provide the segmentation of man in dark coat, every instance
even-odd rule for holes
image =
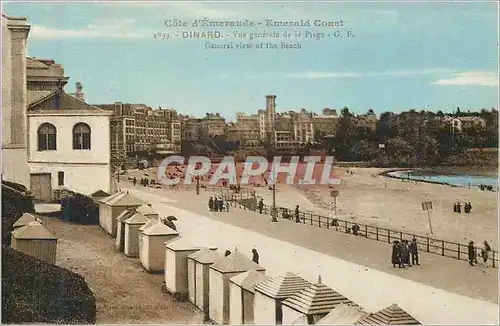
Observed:
[[[256,248],[252,249],[252,261],[256,263],[257,264],[259,264],[259,255],[256,249],[254,249]]]
[[[261,198],[258,205],[259,213],[261,214],[263,213],[264,203],[262,198]]]
[[[418,247],[416,238],[413,238],[409,245],[409,249],[411,257],[411,263],[414,265],[420,265],[419,262],[418,251]]]
[[[395,268],[397,263],[400,269],[402,266],[401,262],[399,258],[399,241],[395,240],[393,243],[392,250],[391,261],[393,265]]]
[[[136,186],[137,182],[137,181],[136,177],[133,178],[133,182],[134,188]]]
[[[468,257],[469,263],[472,267],[473,266],[475,261],[476,261],[476,255],[474,243],[473,241],[470,241],[468,247]]]
[[[300,223],[300,214],[299,205],[297,205],[295,209],[295,217],[296,223]]]
[[[461,213],[461,205],[458,201],[457,204],[457,213]]]
[[[208,204],[210,211],[214,211],[214,201],[213,197],[210,197],[209,202],[208,200]]]
[[[397,252],[399,268],[405,268],[404,261],[404,246],[403,242],[398,241],[397,246]]]

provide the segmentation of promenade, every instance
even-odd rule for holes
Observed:
[[[390,245],[377,243],[362,238],[342,234],[282,220],[278,223],[272,223],[268,217],[251,212],[233,209],[230,213],[212,213],[208,211],[206,198],[209,194],[196,196],[194,192],[174,191],[137,187],[130,190],[131,194],[150,202],[161,215],[174,215],[178,218],[177,225],[183,236],[199,244],[219,246],[220,250],[238,250],[249,256],[252,248],[259,249],[262,264],[270,275],[293,272],[311,281],[315,281],[320,273],[325,283],[373,313],[395,302],[423,323],[465,324],[470,323],[490,324],[498,323],[497,285],[497,269],[482,269],[478,267],[469,267],[466,263],[433,255],[421,254],[422,266],[395,270],[390,263]],[[128,183],[120,183],[121,189],[134,188]]]

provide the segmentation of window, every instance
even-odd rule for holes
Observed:
[[[38,132],[38,151],[41,151],[56,150],[56,139],[57,134],[55,126],[49,123],[44,123],[39,127]]]
[[[89,126],[87,124],[83,123],[79,123],[74,126],[73,131],[73,149],[80,150],[86,150],[91,149],[91,130]]]
[[[60,171],[59,173],[58,171],[58,186],[63,186],[64,184],[64,172]]]

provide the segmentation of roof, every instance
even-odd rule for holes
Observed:
[[[29,213],[24,213],[13,225],[13,227],[21,227],[26,225],[32,222],[39,221],[35,216]]]
[[[52,92],[36,101],[29,104],[28,109],[28,114],[44,113],[77,113],[81,114],[88,113],[94,115],[100,115],[111,116],[110,112],[86,103],[83,101],[60,90]],[[55,99],[59,98],[59,100]]]
[[[127,192],[120,192],[117,196],[110,198],[106,200],[105,204],[111,206],[139,206],[146,203],[144,201],[137,198],[131,195]]]
[[[395,304],[392,305],[378,312],[370,314],[365,317],[357,322],[355,324],[370,325],[417,325],[421,323],[414,318]]]
[[[168,248],[174,251],[186,251],[199,250],[203,248],[212,249],[212,250],[216,250],[217,248],[212,246],[198,245],[192,243],[181,236],[179,236],[173,240],[166,242],[165,243],[166,248]]]
[[[146,204],[144,204],[135,209],[137,210],[135,211],[145,214],[158,214],[157,212],[152,209],[152,207]]]
[[[263,267],[257,264],[250,259],[239,252],[235,251],[229,255],[219,260],[209,267],[221,273],[228,273],[245,272],[249,270],[255,269],[259,271],[266,271]]]
[[[38,222],[32,222],[28,224],[15,230],[11,233],[14,238],[19,239],[36,239],[57,240],[57,237],[56,237]]]
[[[89,196],[106,196],[106,197],[110,196],[110,194],[106,192],[105,192],[102,190],[98,190],[96,191]]]
[[[48,69],[49,67],[49,65],[48,64],[34,58],[28,57],[26,57],[26,68],[29,69]]]
[[[126,224],[135,224],[133,225],[141,224],[145,224],[151,220],[143,214],[141,213],[136,213],[126,220],[125,221]]]
[[[352,324],[358,321],[364,317],[368,315],[361,307],[357,306],[350,305],[344,304],[340,304],[334,309],[324,317],[315,324],[320,325],[327,325]]]
[[[125,221],[131,217],[136,213],[134,209],[133,208],[130,208],[126,209],[119,214],[116,219],[119,221]]]
[[[255,292],[254,287],[255,289],[255,285],[269,278],[269,277],[263,273],[255,270],[251,270],[244,273],[240,274],[239,274],[231,278],[230,281],[231,282],[239,286],[244,289],[253,293]]]
[[[152,236],[169,235],[178,235],[179,233],[167,226],[161,222],[158,221],[150,226],[143,229],[143,234],[146,235]]]
[[[297,311],[307,315],[322,314],[326,314],[340,304],[353,304],[353,302],[327,286],[321,282],[321,277],[319,277],[318,282],[304,289],[283,301],[283,304]]]
[[[105,203],[109,200],[110,200],[115,197],[119,196],[124,192],[117,192],[115,193],[108,196],[108,197],[102,198],[98,201],[101,203]]]
[[[218,251],[216,250],[211,250],[207,248],[204,248],[188,256],[189,259],[193,259],[196,262],[207,265],[208,264],[212,264],[219,260],[223,258],[222,254]]]
[[[311,286],[311,283],[304,279],[292,273],[288,273],[284,276],[278,276],[272,277],[265,281],[258,284],[255,288],[260,292],[272,298],[277,299],[285,299],[289,297],[310,286]]]
[[[143,231],[144,229],[148,228],[158,222],[157,220],[150,220],[150,221],[143,225],[139,228],[139,231]]]

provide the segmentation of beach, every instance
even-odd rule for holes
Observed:
[[[276,187],[276,198],[277,206],[291,208],[299,205],[301,211],[325,216],[334,217],[333,202],[330,192],[334,189],[339,191],[337,202],[337,218],[350,221],[439,239],[454,242],[466,243],[471,240],[479,247],[486,239],[496,250],[498,241],[498,223],[497,192],[483,191],[476,187],[470,189],[422,182],[408,182],[379,175],[387,169],[373,168],[342,168],[334,167],[331,175],[340,178],[341,183],[337,185],[285,185],[285,175],[280,173]],[[263,198],[265,204],[272,205],[272,193],[259,178],[251,178],[252,185],[246,186],[254,189],[257,196]],[[156,179],[156,168],[150,168],[144,171],[130,170],[127,176],[141,178],[147,174],[149,179]],[[471,202],[473,211],[469,214],[453,212],[453,204],[458,201],[462,203]],[[423,201],[432,201],[431,219],[433,234],[430,233],[428,213],[422,210]],[[315,170],[313,176],[318,177],[321,172],[321,168]],[[205,177],[202,183],[207,184],[209,179]],[[216,165],[210,171],[215,171]]]

